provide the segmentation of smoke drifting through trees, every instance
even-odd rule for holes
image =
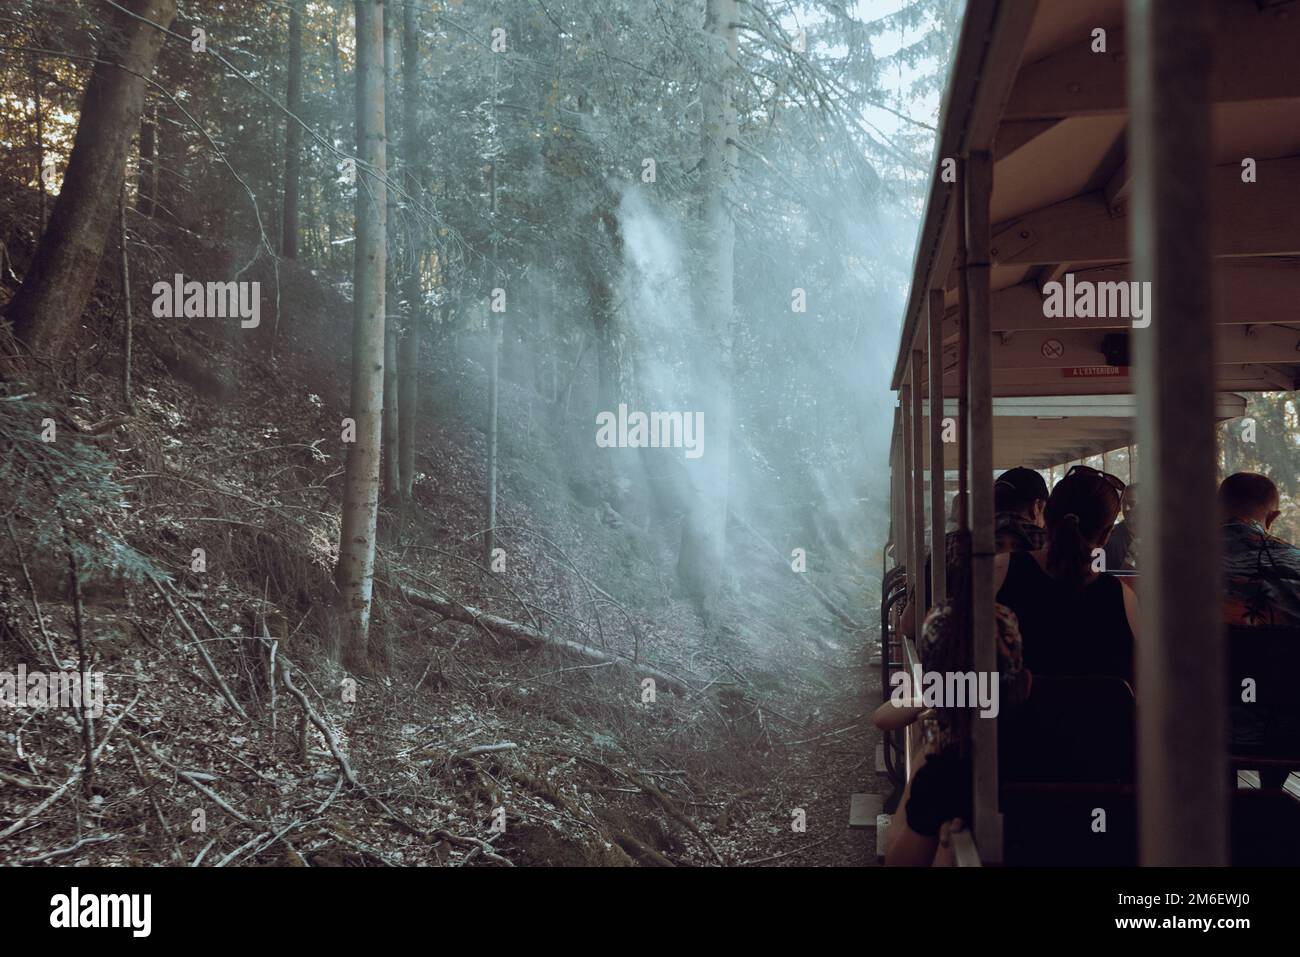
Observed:
[[[1,439],[23,461],[12,565],[16,580],[37,543],[74,553],[75,616],[17,640],[24,654],[50,660],[85,646],[82,621],[116,620],[120,599],[169,667],[213,689],[235,749],[284,757],[287,735],[301,766],[328,752],[349,795],[385,822],[405,820],[364,785],[387,761],[410,770],[410,752],[340,742],[343,725],[405,736],[404,708],[442,707],[480,719],[516,696],[524,673],[561,713],[554,727],[578,727],[605,751],[668,748],[702,781],[722,754],[753,778],[780,748],[736,656],[763,657],[764,674],[786,671],[782,638],[815,618],[781,604],[794,592],[831,634],[872,601],[885,522],[888,353],[896,339],[941,81],[960,5],[953,0],[890,3],[589,0],[281,0],[232,4],[215,0],[17,0],[0,20],[0,202],[0,306],[15,342],[6,350]],[[242,834],[179,839],[161,824],[163,860],[256,859],[293,820],[222,796]],[[622,781],[657,800],[714,862],[724,856],[677,804],[706,805],[631,770]],[[589,821],[598,847],[660,864],[669,857],[616,816]],[[662,729],[630,721],[622,708],[645,680],[680,699]],[[463,665],[467,643],[484,656],[543,651],[571,663]],[[111,779],[127,752],[85,750],[86,787]],[[450,778],[473,756],[510,752],[516,742],[475,742],[437,765]],[[51,585],[38,567],[21,581],[59,617],[63,578]],[[126,717],[110,681],[103,741]],[[499,863],[490,843],[452,834],[449,843]],[[521,762],[495,780],[538,784]],[[147,775],[165,760],[132,740]],[[534,719],[535,694],[511,717],[530,730]],[[182,713],[148,694],[127,706]],[[280,710],[302,703],[300,730],[287,728]],[[849,653],[818,634],[798,636],[809,646]],[[41,502],[55,502],[72,518],[53,525]],[[448,782],[421,782],[416,804]],[[200,745],[185,767],[211,766]]]

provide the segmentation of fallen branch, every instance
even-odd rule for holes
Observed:
[[[53,786],[38,783],[19,777],[0,772],[0,782],[25,789],[43,792],[49,792],[55,790]]]
[[[21,860],[15,863],[22,865],[38,864],[73,853],[86,846],[108,842],[117,839],[119,835],[105,834],[97,837],[91,837],[83,838],[72,845],[68,847],[51,851],[45,854]]]
[[[173,858],[178,864],[183,864],[183,855],[169,824],[154,793],[154,782],[147,777],[141,765],[135,749],[128,744],[128,748],[134,767],[152,807],[161,829],[161,834],[170,839],[172,848]]]
[[[419,592],[404,586],[398,586],[399,593],[411,604],[466,624],[481,625],[492,631],[514,639],[528,646],[553,648],[567,655],[592,662],[618,665],[635,670],[639,675],[651,677],[662,687],[680,694],[686,693],[688,689],[684,681],[668,673],[644,663],[635,663],[580,643],[548,636],[530,627],[436,595]]]
[[[35,587],[28,568],[22,549],[11,521],[6,516],[6,524],[10,537],[14,544],[24,578],[30,594],[37,624],[45,643],[51,662],[57,671],[60,667],[60,663],[49,633],[44,624],[43,615]]]
[[[353,787],[363,790],[346,756],[340,750],[334,733],[310,705],[305,695],[292,681],[290,663],[286,659],[281,662],[280,674],[286,688],[298,701],[309,721],[321,732],[332,755],[339,765],[345,780]]]
[[[408,822],[367,790],[358,779],[347,758],[341,751],[333,732],[320,716],[311,707],[304,693],[294,685],[291,676],[291,666],[288,658],[282,658],[279,672],[287,690],[297,699],[307,719],[321,732],[347,783],[358,790],[365,798],[378,807],[403,830],[415,836],[425,838],[424,832]]]
[[[180,779],[211,800],[224,811],[243,823],[254,823],[251,819],[237,809],[199,779],[199,775],[183,769],[155,749],[139,736],[127,731],[128,737],[148,754],[161,764],[172,768]]]
[[[292,822],[277,832],[273,829],[262,832],[232,851],[214,865],[218,868],[223,868],[235,860],[244,852],[267,839],[267,844],[259,848],[256,853],[260,852],[282,838],[292,829],[301,825],[303,821],[299,819]]]
[[[52,794],[24,816],[0,832],[0,841],[5,840],[24,828],[28,822],[52,805],[70,789],[80,781],[85,771],[85,765],[82,765],[60,786]],[[111,725],[91,756],[90,764],[99,757],[118,727],[140,698],[141,693],[137,693],[123,712]]]
[[[629,771],[621,770],[617,772],[658,802],[669,816],[685,827],[703,843],[720,865],[726,866],[726,861],[708,838],[692,820],[677,807],[675,803],[654,784]]]
[[[750,860],[742,862],[739,866],[750,866],[762,863],[765,863],[792,856],[814,848],[826,843],[833,839],[834,835],[792,850],[774,855]]]
[[[514,867],[514,863],[494,852],[489,841],[482,840],[475,838],[457,838],[462,841],[473,841],[474,845],[467,855],[460,861],[458,866],[464,867],[471,863],[480,853],[487,859],[504,866]]]
[[[628,834],[620,831],[612,831],[610,835],[613,841],[625,851],[656,866],[667,867],[677,867],[675,863],[661,853]]]
[[[583,573],[569,556],[559,545],[532,529],[523,526],[497,525],[490,529],[485,529],[475,533],[465,540],[474,539],[491,532],[507,530],[522,531],[541,541],[558,552],[571,569],[578,577],[586,590],[588,599],[592,607],[598,634],[602,645],[606,644],[601,618],[592,591],[598,592],[615,604],[618,604],[609,593],[600,588]],[[633,626],[634,639],[639,642]]]
[[[243,720],[249,720],[247,714],[234,696],[205,647],[166,591],[162,583],[150,572],[146,573],[182,628],[189,636],[206,667],[215,680],[223,697]]]
[[[453,755],[451,760],[463,759],[483,754],[515,749],[518,746],[512,742],[502,742],[496,744],[476,746]]]

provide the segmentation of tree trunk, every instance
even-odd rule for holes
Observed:
[[[491,567],[492,554],[495,548],[495,534],[497,499],[499,417],[498,413],[500,360],[502,332],[501,314],[495,311],[495,290],[500,279],[497,263],[498,250],[494,241],[492,249],[492,287],[489,291],[488,325],[490,340],[489,375],[489,402],[487,428],[486,503],[486,531],[484,538],[483,564],[486,569]],[[495,230],[497,170],[495,159],[490,166],[490,193],[491,219]],[[496,87],[494,83],[494,105],[496,96]]]
[[[617,413],[618,403],[625,398],[615,316],[610,290],[603,280],[597,279],[598,286],[594,296],[594,320],[597,357],[597,397],[598,412],[607,411]]]
[[[85,92],[72,154],[48,225],[20,290],[12,301],[8,315],[18,339],[32,352],[56,359],[79,320],[91,292],[112,226],[125,177],[127,153],[142,111],[147,76],[151,75],[165,35],[145,20],[169,27],[176,14],[176,0],[125,0],[123,5],[134,17],[110,8],[110,22],[99,58],[123,67],[100,62],[95,66]]]
[[[712,614],[724,575],[730,463],[733,285],[735,227],[727,207],[737,161],[736,111],[733,96],[738,18],[736,0],[707,0],[705,30],[718,39],[714,72],[702,89],[703,140],[700,260],[702,268],[695,297],[698,344],[694,352],[693,375],[697,407],[704,413],[704,454],[689,463],[695,501],[684,522],[678,564],[678,579],[687,593],[696,600],[707,618]]]
[[[342,524],[336,582],[344,600],[345,662],[362,667],[368,660],[380,470],[383,399],[387,198],[386,179],[385,108],[382,0],[355,0],[356,30],[356,109],[358,164],[354,282],[354,327],[351,396],[351,414],[356,424],[356,440],[348,454],[342,512]]]
[[[336,7],[335,14],[331,19],[331,66],[333,82],[332,88],[335,105],[334,116],[337,127],[336,141],[345,142],[348,137],[348,115],[355,115],[355,109],[349,110],[342,75],[342,67],[339,38],[339,21],[346,16],[344,7]],[[326,203],[329,210],[331,228],[329,253],[330,261],[336,259],[342,250],[342,246],[337,246],[333,243],[344,230],[335,219],[335,203]]]
[[[301,159],[301,127],[298,122],[302,114],[302,31],[301,0],[293,0],[290,10],[288,72],[286,98],[290,115],[286,120],[285,171],[281,249],[283,258],[292,260],[298,257],[298,224]]]
[[[120,275],[124,313],[123,378],[122,382],[124,402],[129,412],[135,414],[135,406],[132,391],[133,316],[132,312],[127,221],[126,186],[121,191],[119,206],[120,248]]]
[[[48,199],[44,175],[45,141],[44,130],[43,85],[40,74],[38,57],[34,52],[31,56],[31,76],[33,88],[35,131],[35,149],[37,172],[37,181],[39,197],[39,218],[40,232],[44,231]]]
[[[398,385],[399,323],[400,315],[394,314],[386,318],[384,351],[383,401],[384,405],[382,429],[383,459],[383,488],[386,502],[396,501],[400,496],[399,416],[400,406]],[[387,299],[396,306],[396,290],[388,290]]]
[[[421,335],[423,290],[421,275],[424,250],[415,238],[404,278],[405,321],[398,352],[399,466],[399,495],[404,504],[412,497],[415,462],[415,434],[418,398],[417,375]],[[416,8],[412,2],[404,5],[402,44],[403,95],[403,160],[405,189],[413,198],[421,195],[421,183],[416,171],[419,153],[418,132],[419,37]]]
[[[394,314],[387,319],[385,331],[384,403],[383,426],[383,451],[384,491],[387,502],[400,497],[399,422],[399,402],[397,361],[399,330],[398,302],[396,269],[388,269],[387,274],[387,300]],[[394,46],[395,6],[392,0],[385,0],[383,39],[385,102],[392,102],[395,87],[396,51]],[[387,205],[387,230],[389,251],[396,250],[397,204],[395,191],[389,190]],[[393,132],[396,118],[394,111],[387,111],[385,126],[385,143],[390,144],[394,142]],[[395,174],[399,164],[396,159],[391,165]]]

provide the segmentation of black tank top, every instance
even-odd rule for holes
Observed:
[[[1033,674],[1058,675],[1104,675],[1120,677],[1132,683],[1134,638],[1126,617],[1121,580],[1103,573],[1078,591],[1051,578],[1028,552],[1011,553],[1007,575],[995,600],[1013,610],[1018,617],[1024,645],[1024,664]]]

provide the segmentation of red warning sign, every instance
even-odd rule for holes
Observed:
[[[1064,376],[1070,378],[1128,377],[1130,368],[1110,365],[1093,365],[1091,366],[1082,366],[1070,367],[1063,369]]]

